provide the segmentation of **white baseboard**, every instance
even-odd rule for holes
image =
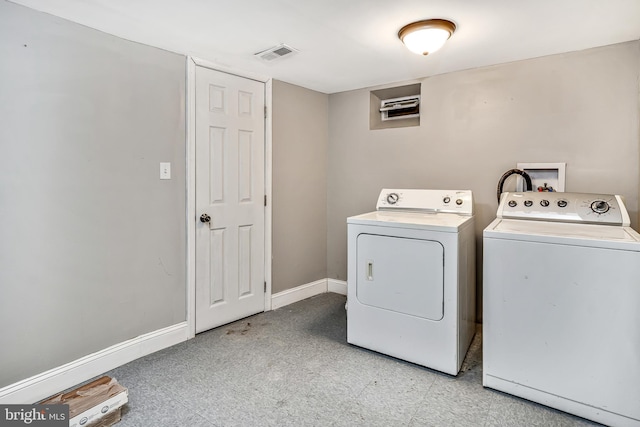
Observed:
[[[112,346],[58,367],[10,385],[0,388],[0,404],[31,404],[97,376],[115,368],[152,353],[190,339],[187,321],[172,326],[148,333]],[[346,295],[347,291],[347,286],[346,282],[333,279],[323,279],[286,290],[272,295],[272,309],[277,309],[319,294],[330,292]]]
[[[327,279],[328,283],[328,292],[330,292],[337,293],[343,295],[347,295],[347,283],[348,282],[339,280],[333,279]]]
[[[327,292],[327,279],[322,279],[317,281],[295,287],[272,295],[272,309],[274,310],[299,301],[303,300],[307,298]]]
[[[274,310],[319,294],[330,292],[346,295],[347,293],[347,282],[333,279],[322,279],[317,281],[295,287],[272,295],[272,309]]]
[[[7,386],[0,388],[0,404],[31,404],[97,376],[117,367],[144,356],[187,340],[188,336],[187,322],[174,325],[148,333],[112,346],[69,363]]]

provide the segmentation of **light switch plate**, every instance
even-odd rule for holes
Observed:
[[[166,179],[166,180],[171,179],[171,163],[169,162],[161,162],[160,165],[160,178],[161,180]]]

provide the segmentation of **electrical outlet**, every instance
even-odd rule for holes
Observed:
[[[160,165],[160,179],[162,180],[166,180],[171,179],[171,163],[169,162],[161,162]]]

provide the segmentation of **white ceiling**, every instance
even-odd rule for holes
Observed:
[[[332,93],[424,77],[449,72],[640,39],[640,0],[11,0],[18,3],[131,40],[204,59],[235,70],[278,79],[325,93]],[[398,30],[407,23],[427,18],[445,18],[457,23],[457,31],[441,50],[426,58],[407,51],[397,37]],[[299,50],[297,54],[268,63],[252,55],[283,42]]]

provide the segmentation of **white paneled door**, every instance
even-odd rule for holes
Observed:
[[[265,87],[264,83],[197,66],[196,71],[196,270],[196,332],[201,332],[265,310],[265,119]]]

